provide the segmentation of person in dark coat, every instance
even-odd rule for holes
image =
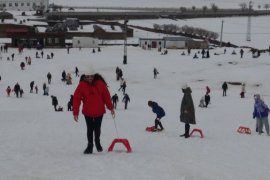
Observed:
[[[148,101],[148,106],[152,108],[152,110],[156,115],[155,122],[155,126],[153,127],[155,127],[154,131],[160,131],[164,130],[163,126],[160,120],[161,120],[161,118],[165,116],[165,112],[163,108],[162,107],[158,105],[159,104],[153,101]],[[157,127],[159,126],[160,128]]]
[[[129,98],[128,94],[124,94],[124,96],[122,100],[123,103],[125,103],[125,109],[127,109],[128,102],[130,102],[130,98]]]
[[[228,88],[228,86],[226,82],[224,82],[222,86],[223,92],[223,96],[226,96],[226,92]]]
[[[210,95],[207,93],[205,96],[205,106],[207,109],[209,102],[210,104]]]
[[[43,93],[44,91],[43,95],[46,95],[46,87],[47,87],[46,83],[43,83]]]
[[[53,51],[52,53],[51,51],[51,59],[53,59],[54,55]]]
[[[24,70],[25,66],[25,63],[23,62],[20,63],[21,70]]]
[[[30,93],[33,93],[34,85],[34,81],[31,81],[30,84]]]
[[[50,72],[47,73],[48,84],[52,84],[51,83],[52,76]]]
[[[73,95],[70,95],[70,99],[67,105],[68,107],[68,111],[72,111],[73,109]]]
[[[118,108],[117,107],[117,103],[119,99],[117,94],[114,94],[111,99],[112,99],[114,109]]]
[[[116,75],[116,80],[118,81],[120,78],[119,74],[120,68],[117,66],[115,71]]]
[[[52,100],[52,104],[54,107],[55,111],[57,111],[57,109],[58,101],[56,96],[51,95]]]
[[[155,80],[157,78],[157,74],[159,74],[158,70],[157,70],[155,67],[153,71],[154,77]]]
[[[240,51],[240,57],[243,58],[244,50],[242,48]]]
[[[20,90],[20,86],[18,82],[17,82],[14,87],[14,89],[13,89],[15,93],[17,98],[19,97]]]
[[[183,85],[182,87],[182,91],[184,94],[184,95],[182,99],[180,111],[180,122],[186,123],[185,124],[185,133],[179,136],[183,137],[188,138],[190,137],[189,130],[190,132],[190,124],[196,124],[195,115],[195,110],[192,97],[191,95],[192,91],[191,88],[186,85]]]
[[[63,70],[62,75],[62,79],[61,79],[64,83],[66,80],[66,74],[65,70]]]
[[[79,71],[77,67],[75,67],[75,73],[76,77],[79,77]]]

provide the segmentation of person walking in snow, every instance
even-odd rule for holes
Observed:
[[[75,73],[76,77],[79,77],[79,71],[77,67],[75,67]]]
[[[190,136],[189,132],[190,130],[190,124],[196,124],[195,115],[195,110],[192,97],[191,95],[192,91],[190,87],[187,86],[187,84],[184,84],[182,87],[182,91],[184,94],[183,98],[182,99],[180,110],[180,122],[186,123],[185,124],[185,133],[179,136],[187,138],[191,137]]]
[[[240,51],[240,57],[243,58],[244,50],[242,48]]]
[[[241,87],[241,91],[240,96],[241,98],[245,98],[245,92],[246,94],[245,86],[246,88],[245,83],[242,83]]]
[[[68,111],[72,111],[73,109],[73,95],[70,95],[70,99],[67,106],[68,106]]]
[[[160,131],[164,130],[163,126],[161,122],[161,118],[165,116],[165,112],[163,108],[162,107],[158,105],[159,104],[153,101],[148,101],[148,106],[152,108],[152,110],[156,115],[155,122],[154,131]]]
[[[64,83],[66,80],[66,74],[65,70],[63,70],[62,75],[62,79],[61,79]]]
[[[115,114],[107,84],[103,77],[99,74],[95,72],[93,67],[91,66],[87,74],[86,73],[79,83],[74,93],[73,100],[73,111],[74,121],[78,123],[78,118],[81,102],[83,103],[82,112],[85,118],[87,127],[87,135],[88,143],[87,147],[84,151],[84,154],[92,154],[93,150],[93,132],[95,136],[95,145],[98,152],[104,151],[100,142],[101,128],[102,120],[105,113],[105,106],[110,110],[113,117],[115,116]]]
[[[36,84],[35,89],[36,94],[38,94],[38,86]]]
[[[254,104],[253,119],[257,118],[256,119],[256,130],[259,134],[260,136],[263,132],[263,126],[265,126],[265,128],[268,136],[269,134],[270,136],[269,131],[269,124],[268,120],[269,108],[264,102],[259,94],[255,94],[254,97],[255,102]]]
[[[13,89],[15,93],[17,98],[19,97],[20,90],[20,86],[18,82],[17,82],[14,87]]]
[[[204,98],[205,98],[205,106],[207,109],[209,102],[210,104],[210,97],[209,93],[207,94],[206,94]]]
[[[50,72],[48,72],[47,75],[48,84],[52,84],[51,83],[52,76]]]
[[[11,89],[9,85],[6,90],[8,98],[9,96],[10,98]]]
[[[118,90],[119,92],[122,88],[122,92],[125,93],[126,85],[126,80],[125,82],[124,78],[120,78],[120,88]]]
[[[127,109],[128,102],[130,102],[130,99],[128,94],[124,94],[124,96],[122,100],[123,103],[125,103],[125,109]]]
[[[160,73],[158,71],[155,67],[153,71],[154,77],[154,79],[156,79],[158,74]]]
[[[222,85],[223,92],[223,96],[226,96],[226,92],[228,88],[228,86],[226,82],[225,81]]]
[[[57,109],[58,101],[56,96],[51,95],[52,100],[52,104],[54,107],[55,111],[57,111]]]
[[[117,94],[116,93],[112,96],[112,100],[114,109],[118,108],[117,107],[117,103],[119,99]]]
[[[33,93],[34,85],[34,81],[31,81],[30,84],[30,93]]]

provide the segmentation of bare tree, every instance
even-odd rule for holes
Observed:
[[[242,10],[246,10],[247,8],[247,4],[245,3],[240,3],[239,5]]]
[[[270,8],[270,4],[264,4],[264,8],[267,10]]]
[[[207,6],[204,6],[202,7],[203,11],[207,11],[208,10]]]
[[[214,12],[218,11],[218,6],[213,3],[212,5],[211,3],[211,8]]]

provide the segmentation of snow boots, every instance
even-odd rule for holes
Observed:
[[[159,131],[162,131],[164,129],[160,121],[160,120],[155,119],[155,130],[158,130],[158,125],[160,127]]]
[[[93,150],[93,145],[89,144],[88,144],[87,148],[84,150],[84,154],[92,154]]]
[[[189,133],[190,129],[190,126],[187,122],[185,125],[185,133],[179,136],[182,137],[189,138],[190,137]]]

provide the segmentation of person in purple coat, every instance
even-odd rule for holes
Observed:
[[[254,97],[255,102],[254,105],[253,118],[255,119],[256,117],[256,128],[260,136],[262,132],[263,134],[263,126],[265,126],[265,128],[268,136],[269,134],[270,136],[269,131],[269,124],[268,120],[269,108],[264,102],[261,98],[259,94],[255,94]]]

